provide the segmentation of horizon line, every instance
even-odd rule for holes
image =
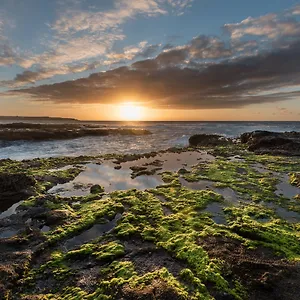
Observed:
[[[129,123],[150,122],[300,122],[300,120],[101,120],[83,119],[79,119],[72,117],[47,116],[0,116],[0,120],[1,118],[10,119],[14,119],[18,118],[23,119],[54,119],[69,120],[81,122],[119,122]]]

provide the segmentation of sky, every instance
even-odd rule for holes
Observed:
[[[0,116],[45,116],[68,117],[86,120],[273,120],[300,120],[300,1],[289,0],[132,0],[0,0]]]

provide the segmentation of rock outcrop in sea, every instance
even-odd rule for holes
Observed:
[[[279,154],[283,155],[296,156],[300,156],[300,132],[282,132],[258,131],[255,131],[242,134],[240,138],[241,142],[248,145],[248,150],[256,153],[257,154],[273,154],[277,155]]]
[[[0,141],[13,141],[24,140],[35,141],[52,140],[73,139],[88,136],[98,136],[121,135],[147,135],[152,133],[147,130],[141,129],[119,128],[107,128],[96,125],[78,124],[41,124],[19,123],[13,123],[11,124],[0,124]]]

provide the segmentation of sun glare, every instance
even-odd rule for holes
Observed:
[[[129,102],[121,105],[119,110],[120,118],[123,120],[130,121],[134,121],[141,120],[143,116],[143,108],[134,104],[135,103],[129,103]]]

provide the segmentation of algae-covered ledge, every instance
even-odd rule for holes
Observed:
[[[17,208],[7,212],[7,200],[0,202],[7,214],[0,219],[0,273],[1,277],[0,294],[4,299],[278,299],[296,299],[299,294],[300,222],[299,180],[300,158],[267,154],[257,155],[247,150],[248,145],[226,141],[219,142],[212,142],[190,148],[174,149],[142,155],[112,155],[89,157],[36,159],[29,161],[0,160],[0,182],[1,194],[6,199],[16,198]]]

